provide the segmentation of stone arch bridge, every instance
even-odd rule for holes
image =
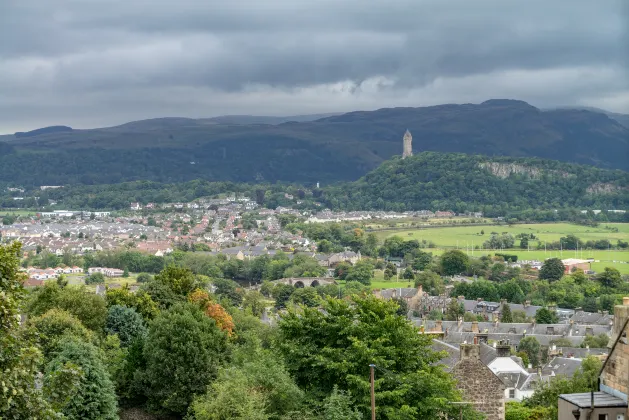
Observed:
[[[280,283],[289,285],[293,286],[297,288],[312,287],[334,284],[336,284],[333,278],[323,277],[307,277],[303,278],[287,278],[279,279],[273,283]]]

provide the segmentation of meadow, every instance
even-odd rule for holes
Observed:
[[[532,224],[477,226],[415,228],[400,230],[388,230],[375,232],[381,241],[396,234],[406,240],[432,241],[437,247],[428,251],[438,255],[446,249],[460,249],[472,256],[479,256],[495,252],[494,250],[479,249],[492,233],[508,233],[514,236],[521,233],[533,233],[541,243],[557,241],[563,236],[573,234],[583,241],[604,239],[608,239],[614,244],[620,239],[629,241],[629,224],[617,223],[602,224],[597,227],[584,226],[565,223],[546,223],[542,224]],[[530,250],[518,248],[504,251],[518,255],[520,260],[543,260],[550,257],[567,258],[592,258],[596,261],[591,264],[592,271],[600,271],[607,267],[614,267],[624,274],[629,274],[629,250],[624,251],[614,250],[581,250],[577,251],[542,250],[536,250],[538,241],[530,241]],[[520,242],[516,240],[516,246]]]

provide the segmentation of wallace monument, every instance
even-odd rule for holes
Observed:
[[[402,158],[404,158],[409,157],[413,155],[412,150],[412,136],[409,130],[407,129],[403,137],[403,153]]]

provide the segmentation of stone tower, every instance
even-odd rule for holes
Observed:
[[[405,158],[413,155],[412,150],[412,136],[409,130],[406,130],[406,131],[403,137],[403,153],[402,157]]]

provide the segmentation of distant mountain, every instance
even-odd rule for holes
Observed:
[[[44,134],[59,133],[68,132],[72,131],[72,127],[62,126],[50,126],[26,132],[17,132],[13,135],[17,138],[32,137]]]
[[[369,209],[402,211],[427,209],[432,210],[453,210],[457,212],[474,211],[495,212],[503,215],[510,211],[537,209],[579,208],[590,207],[609,209],[629,209],[629,173],[618,170],[611,170],[536,158],[493,157],[448,153],[425,152],[409,158],[394,157],[355,182],[333,186],[324,190],[324,201],[332,208],[359,210]]]
[[[604,114],[615,120],[624,126],[629,128],[629,114],[625,114],[612,112],[598,108],[593,107],[573,106],[565,106],[563,107],[553,108],[556,109],[577,109],[590,111]]]
[[[194,179],[226,181],[291,181],[309,183],[357,179],[389,158],[402,153],[402,136],[407,128],[412,132],[414,152],[429,151],[528,157],[534,156],[618,169],[629,170],[629,129],[602,113],[576,109],[559,109],[543,111],[519,100],[490,100],[479,104],[452,104],[418,108],[387,108],[374,111],[358,111],[311,120],[281,122],[270,117],[221,117],[213,119],[163,118],[133,122],[116,127],[43,133],[27,137],[2,137],[11,147],[0,148],[0,182],[18,182],[25,185],[102,184],[144,179],[165,182],[176,182]],[[290,121],[299,117],[285,117]]]

